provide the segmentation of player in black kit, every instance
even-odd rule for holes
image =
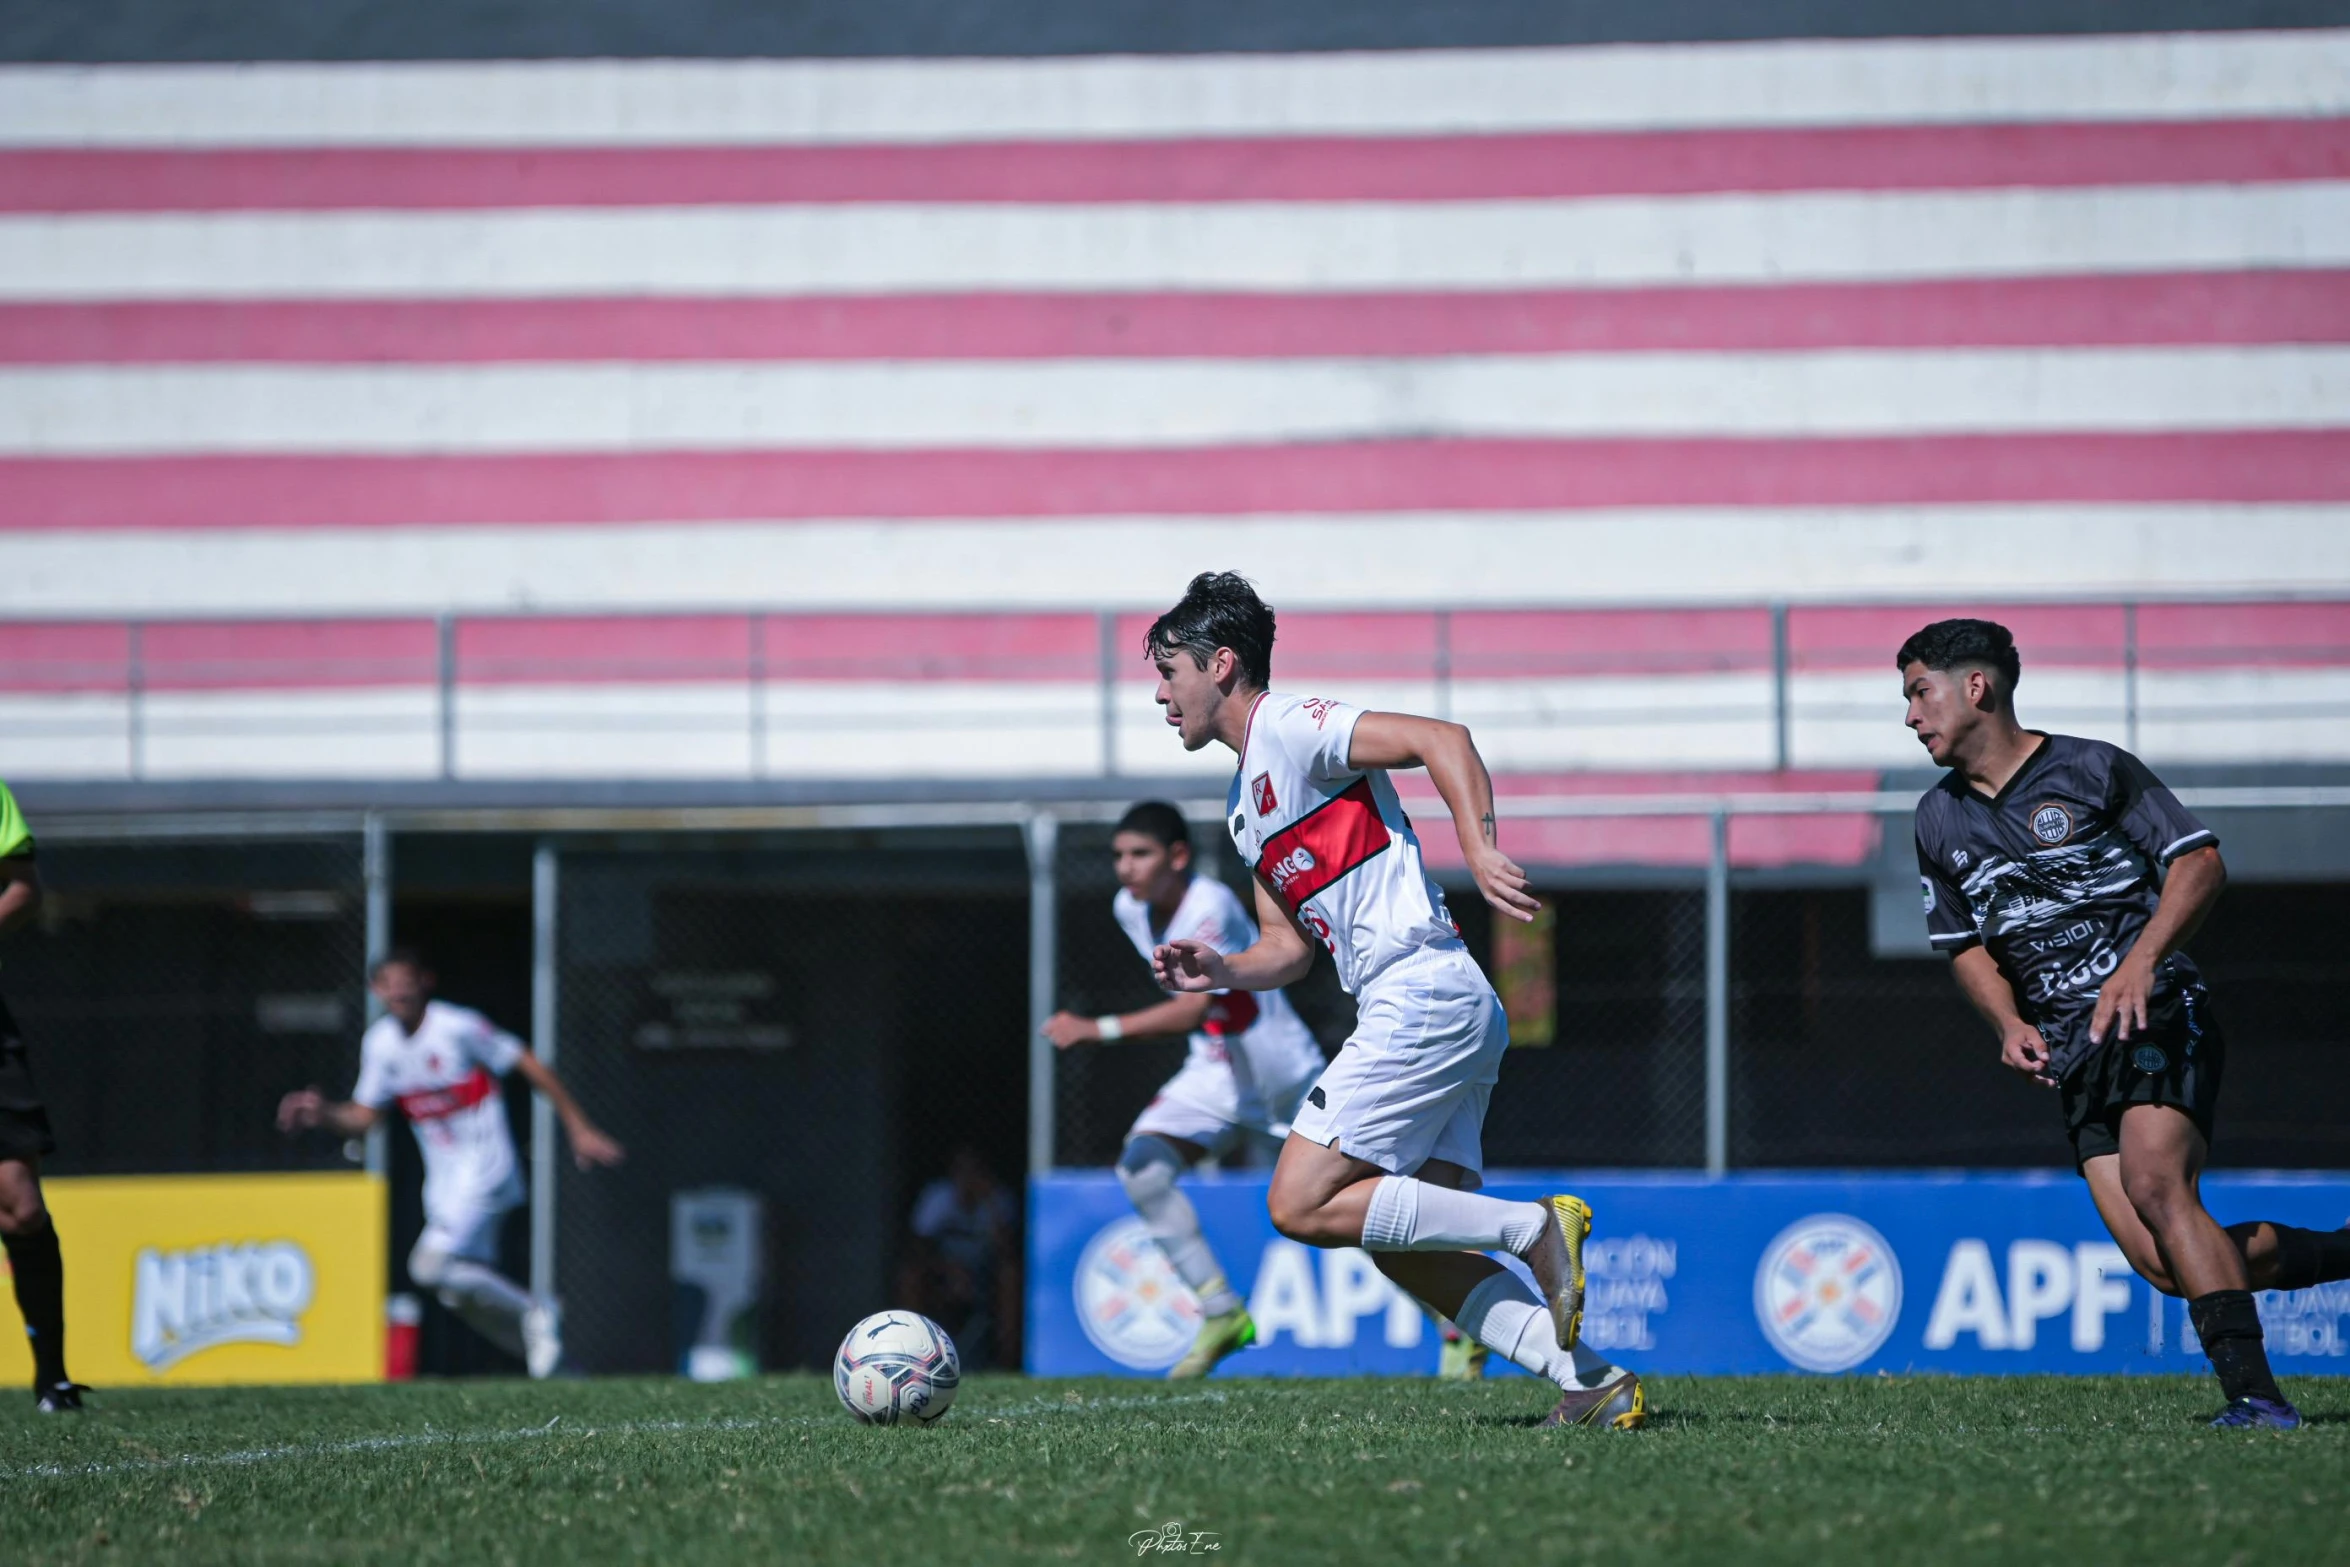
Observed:
[[[1986,620],[1954,619],[1927,625],[1898,651],[1909,726],[1948,775],[1918,802],[1915,839],[1929,934],[1973,1004],[2000,1035],[2003,1064],[2059,1091],[2078,1166],[2108,1229],[2140,1275],[2161,1292],[2184,1297],[2227,1400],[2214,1426],[2292,1428],[2301,1422],[2270,1371],[2252,1288],[2296,1289],[2350,1275],[2350,1233],[2309,1231],[2257,1221],[2222,1230],[2203,1208],[2198,1190],[2224,1063],[2224,1043],[2199,973],[2182,949],[2215,903],[2226,880],[2217,840],[2135,756],[2103,742],[2022,729],[2013,710],[2021,663],[2008,629]]]

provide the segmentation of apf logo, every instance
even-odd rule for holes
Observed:
[[[142,1364],[159,1373],[196,1353],[230,1343],[297,1344],[301,1338],[300,1318],[315,1297],[315,1268],[305,1248],[289,1240],[224,1244],[174,1251],[143,1248],[136,1255],[131,1351]]]
[[[1078,1319],[1088,1338],[1105,1356],[1138,1370],[1162,1370],[1173,1365],[1191,1347],[1202,1318],[1197,1298],[1178,1276],[1140,1218],[1129,1217],[1109,1223],[1089,1242],[1076,1267],[1072,1290]]]
[[[1786,1227],[1764,1251],[1755,1276],[1753,1304],[1766,1339],[1791,1363],[1805,1370],[1834,1373],[1861,1363],[1884,1344],[1898,1319],[1903,1292],[1898,1259],[1880,1234],[1863,1222],[1842,1214],[1814,1214]]]
[[[1289,883],[1298,876],[1316,868],[1317,862],[1311,851],[1301,845],[1268,867],[1266,873],[1273,882],[1277,890],[1286,891]]]

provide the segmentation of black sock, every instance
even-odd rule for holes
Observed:
[[[64,1357],[63,1266],[56,1230],[45,1217],[37,1230],[0,1236],[13,1274],[15,1296],[24,1320],[35,1364],[35,1389],[45,1389],[68,1380]]]
[[[2317,1231],[2270,1224],[2277,1237],[2274,1289],[2295,1290],[2350,1277],[2350,1230]]]
[[[2284,1402],[2266,1358],[2263,1332],[2250,1290],[2221,1290],[2190,1300],[2190,1315],[2228,1401],[2251,1397]]]

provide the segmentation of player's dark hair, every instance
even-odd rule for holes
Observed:
[[[1945,671],[1961,665],[1978,665],[1997,675],[1997,693],[2002,706],[2011,701],[2020,677],[2020,657],[2010,630],[1998,623],[1982,619],[1956,618],[1933,622],[1912,635],[1896,655],[1896,670],[1905,670],[1911,663],[1921,663],[1930,670]]]
[[[1171,804],[1156,800],[1139,802],[1128,809],[1116,824],[1113,835],[1131,832],[1146,836],[1166,847],[1190,844],[1188,825],[1181,812]]]
[[[430,968],[419,949],[406,946],[396,946],[389,949],[370,966],[368,973],[370,980],[378,978],[388,968],[395,966],[405,966],[420,974],[430,973]]]
[[[1190,654],[1197,665],[1204,668],[1219,648],[1229,648],[1236,656],[1242,681],[1261,689],[1270,684],[1270,657],[1276,633],[1275,612],[1261,600],[1250,581],[1233,572],[1209,572],[1196,575],[1178,603],[1154,621],[1146,637],[1146,656],[1155,662],[1180,650]]]

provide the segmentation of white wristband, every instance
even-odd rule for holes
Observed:
[[[1115,1041],[1121,1039],[1125,1033],[1121,1019],[1118,1015],[1103,1015],[1094,1019],[1099,1038],[1104,1041]]]

